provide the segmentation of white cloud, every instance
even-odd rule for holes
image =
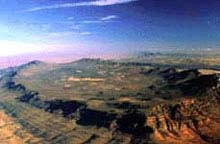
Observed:
[[[86,20],[81,22],[84,24],[98,24],[103,22],[104,21],[96,20]]]
[[[70,27],[70,29],[75,30],[80,30],[81,26],[80,24],[72,24]]]
[[[79,35],[84,35],[82,36],[86,35],[90,35],[93,33],[86,31],[79,32],[81,31],[77,32],[79,31],[65,31],[63,32],[53,32],[46,35],[45,38],[53,39],[58,38],[69,37]]]
[[[96,0],[98,1],[89,2],[88,5],[101,6],[113,5],[117,4],[130,3],[128,2],[138,1],[136,0]]]
[[[57,4],[45,6],[35,7],[25,10],[23,11],[27,12],[31,12],[43,10],[53,9],[68,8],[72,7],[89,6],[106,6],[120,4],[131,3],[129,2],[139,1],[137,0],[98,0],[94,1],[81,2],[75,3],[69,3]]]
[[[81,32],[80,35],[91,35],[91,32]]]
[[[111,20],[118,18],[120,18],[118,16],[114,15],[108,15],[110,16],[106,16],[101,18],[97,20],[86,20],[81,22],[81,23],[86,24],[101,24],[107,22],[111,22]]]
[[[66,31],[68,32],[52,32],[47,35],[48,38],[56,38],[54,37],[58,38],[56,37],[61,37],[73,35],[76,34],[74,32],[70,32]]]
[[[111,15],[101,18],[102,21],[107,21],[118,18],[118,16],[114,15]]]
[[[70,20],[73,20],[73,17],[69,17],[66,19]]]

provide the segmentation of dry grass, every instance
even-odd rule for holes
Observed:
[[[26,142],[31,140],[32,141],[34,140],[35,142],[39,141],[39,139],[34,137],[34,136],[27,132],[23,130],[22,131],[22,126],[17,123],[10,117],[2,111],[0,111],[0,143],[3,144],[22,144],[26,143]]]

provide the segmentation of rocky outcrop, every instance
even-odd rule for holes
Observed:
[[[201,74],[197,69],[193,69],[187,70],[179,71],[175,68],[167,68],[163,69],[159,68],[155,68],[151,69],[145,72],[141,72],[141,74],[147,75],[151,74],[160,76],[166,81],[173,84],[181,80],[182,82],[182,80],[186,80],[190,79],[195,78],[201,75]]]
[[[179,83],[175,85],[175,88],[180,89],[183,93],[185,95],[193,95],[197,94],[201,95],[206,92],[206,91],[210,89],[218,86],[219,81],[219,77],[217,75],[213,74],[214,75],[203,75],[186,81]]]
[[[167,69],[165,74],[163,71],[163,77],[170,83],[174,83],[180,80],[190,79],[198,77],[200,74],[200,72],[196,69],[186,70],[178,72],[172,69],[168,71]]]
[[[153,86],[147,87],[151,90],[156,91],[160,91],[162,92],[168,90],[168,92],[173,90],[177,92],[178,91],[182,93],[180,97],[202,95],[208,91],[208,90],[218,86],[219,82],[219,76],[216,74],[203,75],[196,69],[187,70],[181,71],[177,71],[177,70],[173,68],[169,68],[169,69],[162,70],[158,70],[157,73],[157,75],[159,75],[163,77],[164,81],[164,83],[161,83],[162,88],[158,89],[156,89],[156,87],[152,85]],[[171,92],[170,95],[172,95]]]
[[[213,109],[210,107],[210,103],[206,103],[205,99],[201,100],[193,99],[182,99],[179,103],[167,105],[167,104],[157,106],[152,109],[152,113],[146,118],[146,124],[154,129],[153,135],[155,140],[159,143],[163,142],[168,143],[186,143],[186,141],[189,143],[215,143],[219,137],[220,133],[215,131],[211,131],[212,127],[208,127],[214,122],[217,127],[213,129],[219,129],[218,123],[220,125],[220,116],[213,113]],[[214,105],[218,105],[214,100],[210,102]],[[215,115],[216,119],[210,118],[213,116],[211,115]]]

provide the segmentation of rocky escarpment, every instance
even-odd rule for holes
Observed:
[[[213,102],[200,101],[193,99],[186,99],[176,104],[170,105],[159,105],[153,108],[151,115],[147,116],[146,124],[154,129],[154,137],[158,142],[164,141],[168,143],[177,143],[179,140],[179,143],[185,143],[187,140],[189,143],[202,142],[208,142],[212,143],[219,142],[219,132],[212,131],[212,128],[216,129],[220,129],[219,124],[220,124],[219,109],[215,109],[213,112],[213,108],[218,105],[213,99]],[[213,127],[210,125],[211,123],[216,125],[218,127]],[[214,104],[216,106],[210,106]]]
[[[177,84],[174,86],[179,89],[183,92],[184,95],[202,95],[208,90],[212,88],[214,88],[218,86],[219,82],[219,77],[216,75],[204,75],[200,76],[196,78],[191,79]]]
[[[177,92],[179,92],[182,94],[178,95],[180,97],[193,96],[200,96],[207,92],[206,91],[219,85],[219,76],[216,74],[203,75],[196,69],[185,70],[179,71],[173,68],[169,68],[167,69],[162,69],[164,70],[159,69],[155,69],[149,70],[151,74],[152,73],[161,76],[163,79],[163,83],[160,83],[160,87],[158,90],[157,86],[155,86],[153,85],[148,88],[159,94],[165,92],[163,91],[169,92],[162,96],[161,94],[161,97],[165,96],[166,98],[167,96],[168,95],[172,95],[172,93],[170,93],[170,91],[175,91],[177,96]]]
[[[160,72],[160,76],[161,75],[170,83],[175,83],[179,81],[180,80],[184,80],[196,78],[201,75],[200,73],[197,69],[193,69],[181,71],[179,72],[174,69],[170,68],[172,69],[163,70],[165,71]]]
[[[166,97],[167,102],[162,103],[154,106],[151,111],[149,115],[146,115],[146,125],[152,128],[154,131],[152,135],[154,140],[155,140],[159,143],[219,143],[220,141],[219,133],[220,127],[220,113],[219,108],[220,100],[220,93],[219,76],[215,74],[203,75],[199,71],[195,69],[189,70],[177,70],[173,68],[163,69],[156,68],[144,73],[146,75],[157,75],[162,77],[164,81],[160,87],[153,85],[149,87],[150,90],[155,92],[160,93],[160,97]]]
[[[160,144],[161,142],[166,143],[219,143],[220,139],[218,130],[220,130],[220,118],[219,103],[220,93],[219,80],[219,76],[214,74],[212,75],[194,75],[193,73],[194,77],[186,80],[185,76],[180,79],[174,83],[172,81],[172,88],[178,89],[183,92],[183,96],[176,102],[170,103],[166,103],[155,106],[152,110],[146,121],[147,125],[154,129],[154,137]],[[187,97],[190,95],[192,97]],[[215,129],[214,131],[211,129]]]

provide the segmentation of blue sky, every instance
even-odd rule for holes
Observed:
[[[7,56],[20,55],[30,53],[70,53],[74,54],[82,53],[83,55],[87,53],[96,55],[103,54],[127,53],[146,50],[161,51],[176,49],[218,49],[220,48],[220,1],[212,0],[131,0],[40,0],[0,0],[0,46],[1,52],[0,56]]]

